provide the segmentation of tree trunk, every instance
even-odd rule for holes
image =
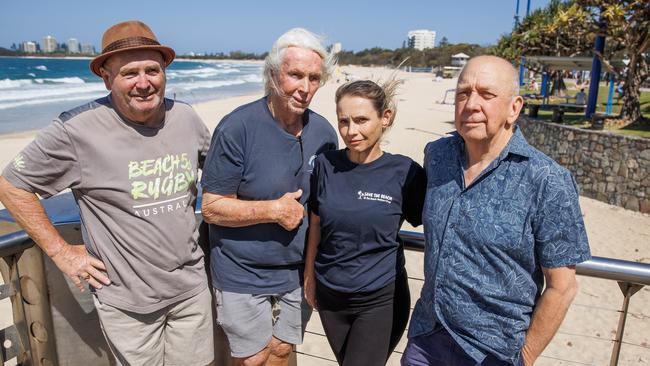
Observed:
[[[561,70],[558,70],[554,71],[551,78],[553,82],[550,94],[554,96],[562,97],[566,95],[567,88],[565,83],[564,82],[563,78],[563,74]]]
[[[622,106],[620,114],[620,118],[628,121],[631,123],[635,122],[642,117],[640,106],[640,86],[645,79],[643,71],[638,65],[633,65],[630,63],[626,78],[623,87],[623,94]]]

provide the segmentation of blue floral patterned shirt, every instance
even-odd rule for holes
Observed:
[[[542,292],[544,280],[541,268],[556,268],[580,263],[590,258],[590,251],[578,199],[577,186],[570,173],[547,156],[530,146],[518,128],[499,156],[466,188],[462,169],[465,158],[463,139],[457,134],[429,143],[425,149],[425,164],[428,180],[423,216],[426,245],[424,263],[425,280],[420,298],[415,307],[409,330],[410,338],[445,328],[466,353],[480,363],[489,353],[502,360],[519,364],[520,353],[536,302]]]

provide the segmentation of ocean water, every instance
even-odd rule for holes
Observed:
[[[30,58],[0,57],[0,134],[43,128],[62,112],[108,94],[101,79],[93,74],[89,69],[89,59]],[[193,104],[204,101],[218,99],[255,92],[262,90],[262,64],[221,61],[191,61],[175,60],[167,70],[167,85],[166,96]]]

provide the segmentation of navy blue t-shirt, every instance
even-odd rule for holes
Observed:
[[[304,190],[299,202],[306,206],[309,195],[309,181],[315,158],[319,153],[337,148],[338,141],[335,131],[325,118],[308,109],[303,116],[303,128],[300,138],[285,131],[272,116],[268,108],[266,97],[238,108],[223,118],[213,134],[211,146],[204,165],[201,185],[206,192],[222,195],[236,194],[239,200],[273,200],[299,189]],[[213,285],[223,291],[254,294],[271,294],[294,290],[300,286],[300,274],[308,221],[306,217],[297,229],[289,232],[277,224],[260,224],[235,228],[210,225],[211,265]]]
[[[347,293],[373,291],[392,283],[404,268],[404,256],[398,233],[404,219],[415,226],[420,225],[426,185],[426,176],[422,167],[407,157],[384,152],[378,159],[367,164],[355,164],[349,160],[345,150],[327,152],[317,157],[312,176],[310,204],[311,211],[320,217],[321,239],[315,261],[315,273],[319,282],[334,290]]]

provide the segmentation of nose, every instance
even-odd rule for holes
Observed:
[[[471,110],[479,110],[480,108],[480,97],[477,92],[471,92],[465,104],[465,108]]]
[[[149,89],[150,83],[148,78],[146,74],[144,73],[140,73],[137,78],[135,87],[138,89]]]
[[[359,128],[358,124],[353,122],[350,122],[348,128],[348,135],[353,136],[357,134],[358,134]]]
[[[299,83],[298,90],[298,91],[302,93],[307,93],[309,90],[309,80],[306,76],[304,79],[303,77]]]

